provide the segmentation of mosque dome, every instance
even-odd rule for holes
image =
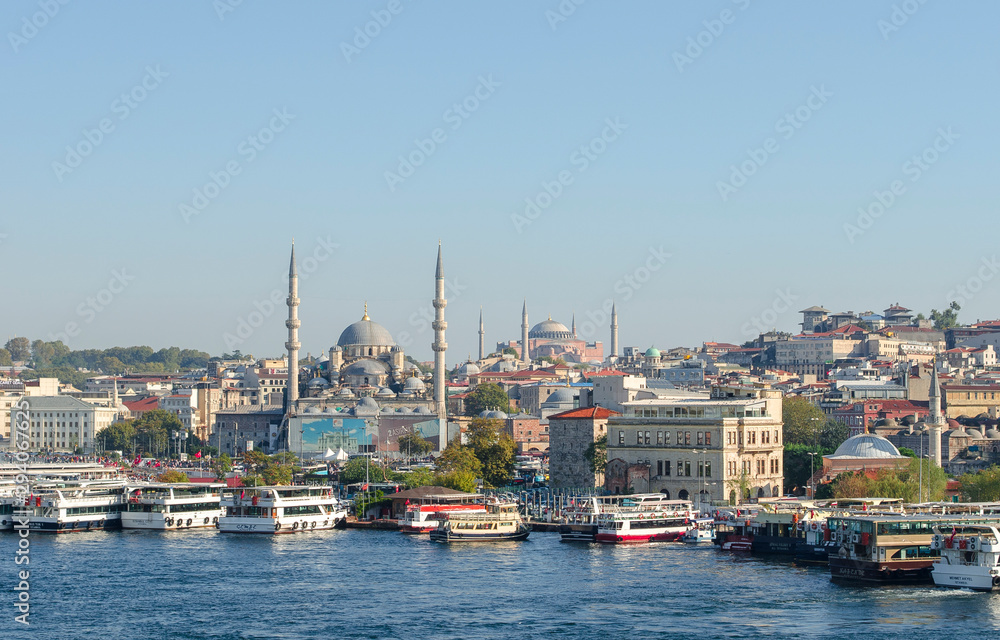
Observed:
[[[987,439],[1000,439],[1000,431],[991,428],[986,431],[984,435]]]
[[[902,457],[897,448],[886,438],[873,434],[860,434],[847,439],[837,449],[831,458],[885,458]]]
[[[541,322],[535,325],[529,332],[529,338],[536,339],[548,339],[552,340],[565,339],[572,339],[574,334],[563,324],[553,320],[549,317],[546,321]]]
[[[329,386],[329,384],[324,378],[320,377],[316,377],[309,381],[308,386],[311,388],[325,388]]]
[[[657,358],[661,356],[661,354],[659,350],[651,346],[645,353],[645,357],[652,357]]]
[[[422,391],[426,389],[426,385],[420,378],[414,377],[410,377],[405,380],[404,385],[404,391]]]
[[[425,406],[417,406],[413,411],[413,413],[420,414],[429,414],[432,412]]]
[[[459,367],[456,373],[458,376],[465,377],[481,373],[480,367],[472,362],[467,362]]]
[[[392,390],[387,387],[383,387],[377,392],[376,396],[382,398],[393,398],[397,396]]]
[[[563,387],[550,394],[546,400],[542,403],[543,405],[558,404],[572,404],[575,400],[572,389],[568,387]]]
[[[504,412],[497,410],[485,410],[479,413],[479,417],[483,418],[492,419],[507,419],[508,415]]]
[[[381,325],[371,320],[368,315],[366,304],[365,313],[362,319],[348,326],[341,334],[337,343],[339,347],[356,346],[396,346],[391,333]]]
[[[975,439],[983,439],[983,434],[978,429],[973,428],[967,429],[968,437]]]
[[[343,387],[338,393],[337,396],[349,398],[354,397],[354,394],[351,389],[347,387]]]
[[[347,366],[343,371],[344,375],[359,376],[385,375],[389,372],[385,364],[379,361],[365,358],[356,361]]]

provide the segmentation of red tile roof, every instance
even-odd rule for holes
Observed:
[[[158,408],[159,397],[155,396],[151,396],[151,397],[133,401],[127,401],[123,403],[128,409],[134,413],[140,413],[152,410]]]
[[[556,419],[579,419],[583,418],[602,419],[606,419],[614,415],[620,415],[620,413],[601,407],[586,407],[566,411],[549,416],[549,420]]]

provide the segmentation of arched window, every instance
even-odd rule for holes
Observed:
[[[664,499],[670,500],[670,492],[666,489],[661,490],[661,492],[664,496]]]
[[[758,487],[757,495],[758,499],[765,496],[765,492],[763,487],[759,488]]]
[[[369,348],[368,350],[368,354],[369,356],[373,355],[373,348]]]
[[[689,498],[689,494],[687,490],[683,489],[679,491],[678,495],[678,499],[682,500],[686,500]]]
[[[369,379],[370,378],[366,377],[364,379],[364,384],[367,385],[369,384]]]

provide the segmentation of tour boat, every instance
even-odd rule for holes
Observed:
[[[431,541],[447,543],[462,542],[524,540],[529,536],[529,528],[524,522],[515,503],[497,503],[488,505],[488,513],[475,513],[461,512],[450,514],[430,534]]]
[[[596,540],[603,543],[633,543],[678,541],[698,514],[689,500],[640,500],[632,502],[626,500],[619,506],[610,507],[607,511],[598,515],[598,529]]]
[[[569,505],[563,512],[566,521],[560,525],[559,529],[562,542],[596,542],[598,530],[598,516],[613,507],[622,505],[626,500],[631,503],[662,501],[665,497],[661,494],[634,494],[627,496],[620,495],[604,496],[584,496],[572,498]]]
[[[113,530],[121,528],[121,515],[125,485],[124,481],[93,481],[47,489],[29,496],[25,501],[28,512],[27,518],[30,530],[44,532],[60,533],[99,530]]]
[[[484,504],[457,504],[417,504],[408,506],[403,519],[400,523],[400,530],[407,534],[417,534],[428,533],[436,528],[440,522],[453,514],[468,513],[475,513],[484,514],[488,512]]]
[[[714,518],[697,518],[692,525],[682,536],[681,540],[686,543],[696,544],[703,543],[713,543],[715,538],[714,522]]]
[[[309,486],[271,486],[240,489],[222,497],[221,505],[226,513],[218,521],[218,530],[228,533],[248,533],[281,534],[334,529],[346,521],[347,511],[328,487]]]
[[[126,501],[121,517],[123,529],[138,529],[169,530],[212,527],[216,526],[224,512],[221,507],[221,490],[227,486],[221,483],[206,484],[202,483],[156,483],[128,487]]]
[[[832,540],[838,545],[837,551],[829,556],[831,579],[885,584],[894,583],[932,584],[932,567],[942,551],[931,547],[935,529],[949,529],[963,525],[992,525],[1000,522],[996,516],[942,515],[913,515],[905,516],[892,514],[839,517],[833,517],[828,520]]]
[[[937,586],[968,589],[987,592],[1000,589],[1000,532],[997,525],[960,525],[951,528],[950,535],[946,527],[935,527],[931,543],[931,548],[940,552],[940,557],[932,566],[932,579]]]

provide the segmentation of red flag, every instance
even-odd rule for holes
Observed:
[[[202,457],[202,453],[200,450],[195,454],[194,458],[200,458]]]

